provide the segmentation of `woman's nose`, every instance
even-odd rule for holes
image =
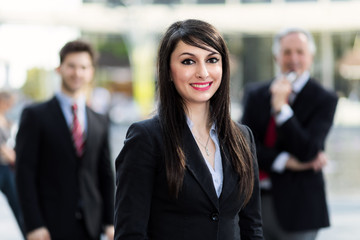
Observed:
[[[208,77],[209,73],[208,74],[208,70],[205,64],[200,64],[197,69],[196,76],[196,77],[201,79],[204,80]]]

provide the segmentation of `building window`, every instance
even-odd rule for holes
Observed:
[[[156,4],[179,4],[180,2],[180,0],[153,0],[153,3]]]
[[[269,3],[272,1],[270,0],[241,0],[242,3]]]
[[[197,0],[197,3],[200,4],[224,4],[225,2],[225,0]]]

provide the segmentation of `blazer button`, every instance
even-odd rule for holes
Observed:
[[[216,222],[219,221],[219,217],[218,213],[212,213],[210,217],[211,220]]]

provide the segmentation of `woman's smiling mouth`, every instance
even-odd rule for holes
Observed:
[[[212,84],[212,82],[208,82],[204,83],[194,83],[190,84],[194,89],[202,91],[208,90]]]

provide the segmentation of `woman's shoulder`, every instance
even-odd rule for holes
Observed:
[[[251,130],[247,125],[241,124],[237,122],[234,121],[238,128],[241,132],[246,138],[249,141],[247,142],[252,142],[253,135]]]
[[[150,133],[160,133],[161,127],[159,117],[156,115],[151,118],[136,122],[131,124],[130,128],[137,128],[135,129],[146,131]]]
[[[145,151],[145,149],[151,153],[155,155],[159,154],[159,148],[161,148],[162,137],[160,123],[159,118],[155,116],[155,117],[137,122],[131,124],[127,131],[126,136],[124,143],[124,148],[125,150],[129,147],[140,150]]]
[[[133,137],[136,136],[144,140],[145,139],[153,141],[156,137],[156,139],[160,139],[161,135],[161,128],[160,121],[158,116],[154,116],[154,117],[144,120],[132,123],[129,128],[127,134],[127,138]]]

